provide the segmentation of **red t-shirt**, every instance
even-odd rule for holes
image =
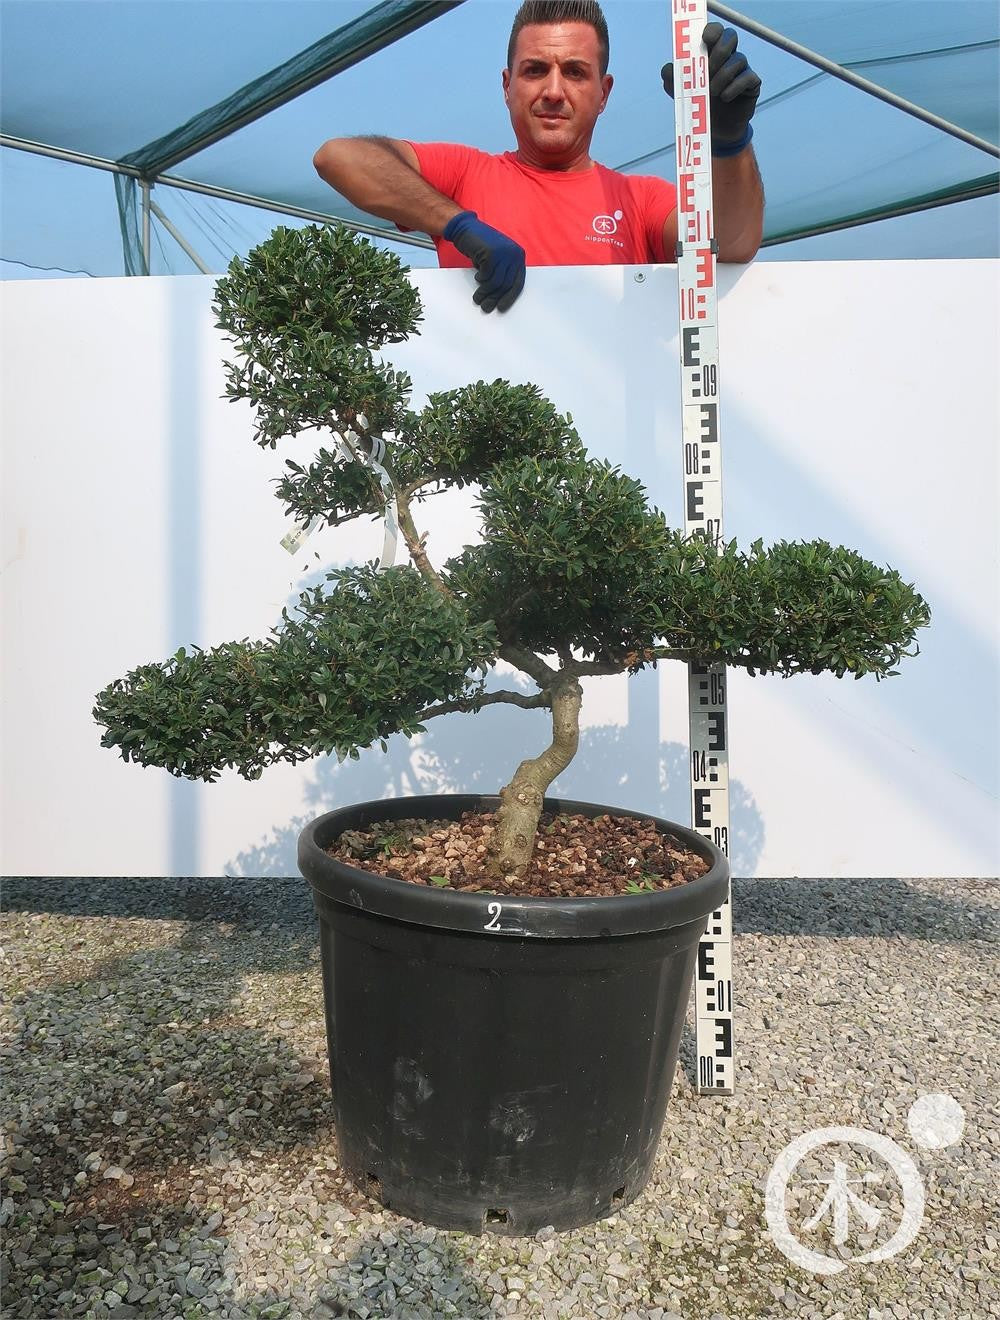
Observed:
[[[527,265],[613,265],[668,261],[663,245],[663,224],[676,206],[675,186],[657,177],[622,174],[595,163],[591,169],[575,172],[535,169],[520,162],[512,151],[496,156],[461,145],[442,143],[410,143],[417,156],[422,176],[432,187],[519,243],[525,249]],[[473,263],[442,237],[433,236],[440,267],[471,267]]]

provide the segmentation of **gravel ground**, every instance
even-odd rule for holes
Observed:
[[[752,1316],[979,1320],[1000,1314],[996,1276],[1000,1158],[994,1027],[999,892],[990,882],[968,880],[734,881],[738,1091],[733,1098],[700,1097],[693,1091],[694,1032],[687,1030],[653,1180],[634,1205],[593,1227],[533,1238],[479,1237],[430,1229],[378,1209],[341,1178],[331,1120],[316,924],[307,887],[302,881],[17,879],[4,882],[4,1184],[0,1218],[4,1239],[5,1317],[304,1317],[523,1317],[622,1320],[739,1320]],[[779,1253],[763,1221],[763,1185],[784,1144],[812,1128],[854,1124],[892,1137],[911,1154],[923,1179],[927,1206],[922,1231],[897,1258],[824,1276],[802,1271]],[[966,1112],[961,1140],[938,1149],[921,1148],[906,1130],[908,1107],[924,1093],[950,1093]],[[890,1222],[898,1189],[889,1178],[858,1189]],[[797,1189],[788,1214],[814,1212],[823,1193]],[[880,1232],[861,1237],[854,1219],[841,1258],[858,1255]],[[832,1254],[834,1225],[824,1220],[807,1240]]]

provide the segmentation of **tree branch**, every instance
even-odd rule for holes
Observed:
[[[421,495],[423,499],[431,498],[436,495],[444,493],[447,487],[442,487],[438,490],[427,489],[437,483],[446,481],[454,475],[447,469],[441,469],[424,475],[402,487],[404,495],[408,499],[416,495]]]
[[[703,656],[691,651],[673,649],[666,647],[646,648],[641,652],[628,652],[617,661],[573,661],[562,670],[567,675],[573,677],[596,676],[606,676],[636,670],[640,662],[647,664],[661,660],[676,660],[684,662],[695,662],[703,660]]]
[[[503,645],[498,652],[500,657],[534,679],[542,689],[546,688],[557,676],[558,671],[554,670],[542,660],[533,652],[514,645]]]
[[[597,662],[573,661],[566,665],[563,671],[567,676],[577,678],[585,676],[610,675],[625,672],[627,668],[627,663],[624,659],[619,663],[609,662],[605,663]]]
[[[441,578],[430,562],[411,516],[408,501],[405,495],[397,489],[396,494],[398,523],[413,562],[423,578],[445,596],[451,598],[453,593]]]
[[[398,524],[414,564],[423,577],[442,594],[450,598],[454,595],[431,564],[415,526],[409,508],[409,488],[402,488],[388,463],[384,463],[396,499]],[[349,431],[353,433],[354,440],[345,440],[349,449],[361,448],[370,459],[373,447],[372,435],[358,422],[358,413],[346,408],[343,418],[337,417],[343,434]],[[386,506],[386,498],[379,480],[370,467],[362,464],[370,479],[376,508],[376,517],[379,511],[384,517]]]
[[[525,709],[543,708],[551,708],[551,695],[546,691],[542,691],[532,696],[505,690],[494,692],[429,707],[419,713],[417,718],[420,722],[438,715],[455,712],[476,712],[483,706],[499,703],[512,704]]]

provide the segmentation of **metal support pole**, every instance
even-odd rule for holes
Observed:
[[[157,205],[150,201],[148,208],[203,274],[211,274],[212,272]]]
[[[144,273],[147,277],[150,273],[150,258],[151,252],[150,237],[150,224],[151,186],[148,180],[142,180],[142,246]]]

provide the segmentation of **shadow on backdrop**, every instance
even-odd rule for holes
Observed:
[[[317,763],[315,777],[308,791],[309,812],[292,820],[254,846],[238,854],[227,867],[227,874],[254,877],[297,875],[296,848],[299,832],[317,815],[353,803],[433,793],[497,793],[524,757],[538,754],[550,738],[547,713],[514,709],[508,714],[489,707],[478,715],[451,715],[438,718],[411,742],[398,735],[389,740],[389,751],[338,765],[331,757]],[[680,743],[653,743],[653,754],[638,757],[629,730],[613,724],[582,729],[579,750],[567,771],[556,779],[549,791],[552,796],[647,812],[683,824],[689,820],[687,749]],[[763,846],[764,824],[751,796],[737,780],[730,785],[734,869],[742,873],[754,871]],[[508,767],[498,775],[497,764]]]
[[[978,791],[952,799],[950,829],[967,838],[985,859],[996,857],[995,801],[1000,781],[1000,744],[994,733],[1000,725],[1000,690],[997,649],[984,616],[976,627],[943,591],[920,581],[910,550],[891,521],[866,519],[855,505],[825,486],[806,460],[807,449],[782,448],[752,412],[735,399],[727,404],[727,423],[741,439],[727,454],[727,531],[745,547],[758,534],[767,545],[779,539],[825,539],[850,546],[878,564],[894,565],[926,595],[932,612],[931,625],[917,635],[921,654],[900,664],[899,676],[878,685],[869,677],[859,686],[826,674],[808,681],[828,699],[826,706],[813,705],[808,718],[822,724],[822,737],[833,748],[851,747],[854,734],[848,712],[907,753],[893,762],[892,793],[906,796],[909,811],[918,819],[941,812],[937,774],[970,784]],[[989,676],[984,683],[953,682],[950,677],[958,673]],[[778,464],[784,469],[790,487],[778,490],[772,478]],[[837,692],[843,690],[844,709],[837,709]]]

